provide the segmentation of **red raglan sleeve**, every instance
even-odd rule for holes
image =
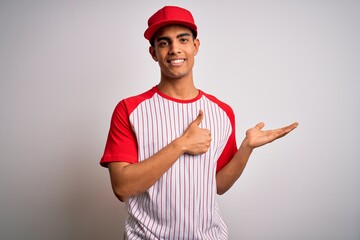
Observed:
[[[122,100],[115,108],[111,120],[110,129],[108,135],[107,141],[105,147],[104,153],[100,161],[100,166],[107,167],[109,162],[124,162],[135,163],[138,161],[138,157],[137,144],[136,137],[132,129],[129,119],[129,111],[126,105],[126,101]]]
[[[231,133],[229,137],[225,147],[217,162],[217,166],[216,170],[217,172],[229,162],[233,157],[236,153],[238,149],[237,148],[236,138],[235,129],[235,116],[233,111],[230,106],[229,106],[225,104],[221,104],[223,109],[225,110],[230,121],[231,127]]]

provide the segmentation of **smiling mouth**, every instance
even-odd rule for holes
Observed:
[[[173,65],[180,65],[186,60],[184,59],[176,59],[172,60],[168,60],[168,63],[171,63]]]

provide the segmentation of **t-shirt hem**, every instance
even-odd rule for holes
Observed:
[[[126,162],[132,164],[137,162],[137,160],[135,159],[130,159],[122,157],[116,157],[113,156],[109,157],[103,157],[100,162],[100,165],[103,167],[108,168],[108,164],[112,162]]]

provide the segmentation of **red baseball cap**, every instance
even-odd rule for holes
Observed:
[[[145,38],[150,41],[157,30],[164,26],[176,24],[182,25],[191,29],[194,33],[196,38],[197,32],[197,27],[195,24],[194,19],[190,11],[180,7],[174,6],[165,6],[152,15],[148,20],[148,27],[144,33]]]

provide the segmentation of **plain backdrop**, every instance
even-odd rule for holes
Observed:
[[[360,128],[360,2],[355,0],[313,0],[163,1],[116,0],[92,1],[12,1],[0,0],[0,110],[1,114],[0,135],[0,239],[60,239],[122,239],[125,214],[124,206],[112,193],[107,169],[100,167],[99,162],[103,152],[113,108],[121,99],[147,90],[159,82],[159,69],[148,53],[148,43],[143,37],[149,15],[165,5],[178,5],[191,9],[199,28],[200,49],[194,68],[196,86],[231,105],[236,115],[236,127],[238,144],[242,141],[246,130],[262,120],[266,123],[266,129],[277,128],[298,120],[300,126],[285,138],[255,150],[241,178],[225,195],[218,197],[223,216],[229,226],[229,239],[264,240],[290,239],[295,240],[355,240],[360,239],[360,150],[359,146]]]

